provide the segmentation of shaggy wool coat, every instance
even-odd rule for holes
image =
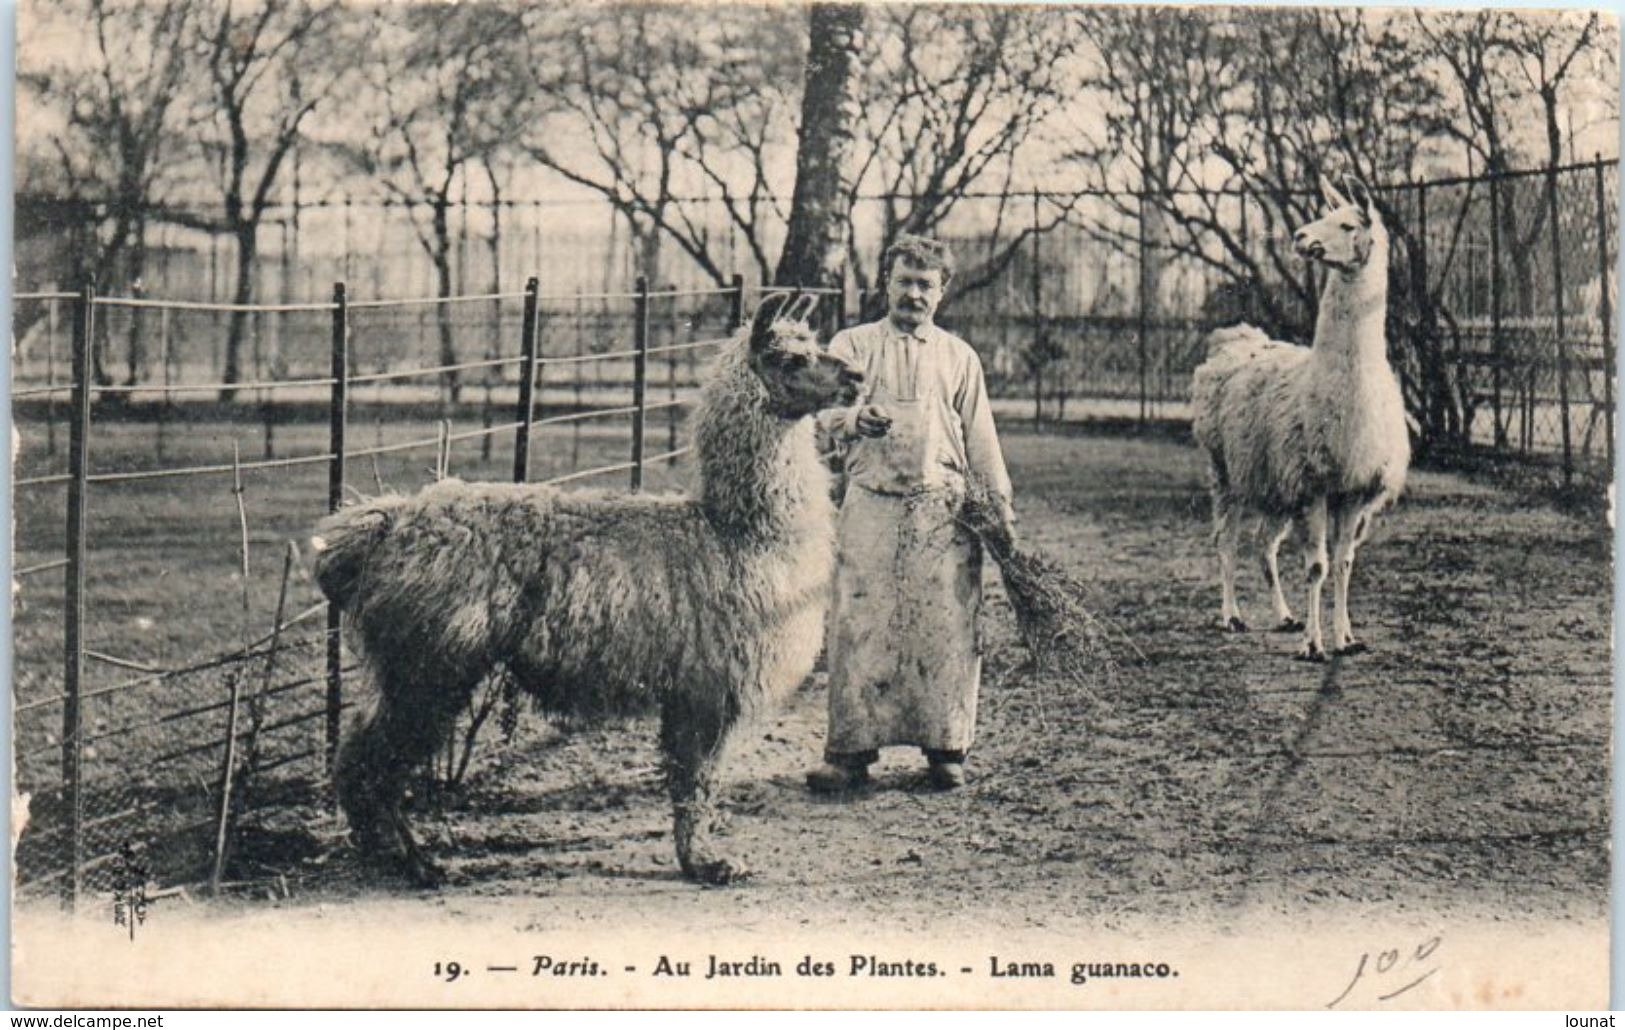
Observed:
[[[830,692],[827,755],[835,759],[892,745],[915,745],[929,750],[964,751],[973,744],[982,657],[977,621],[981,598],[982,554],[978,540],[955,520],[969,475],[977,477],[1008,501],[1010,484],[994,426],[980,361],[968,343],[934,325],[906,334],[887,319],[838,333],[829,349],[863,368],[866,382],[858,405],[822,415],[819,427],[837,444],[847,481],[838,527],[837,561],[829,640]],[[887,435],[860,439],[853,426],[856,410],[869,403],[882,406],[893,421]]]

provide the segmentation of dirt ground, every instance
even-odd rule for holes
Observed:
[[[954,793],[932,791],[917,752],[887,751],[874,789],[842,801],[811,797],[802,780],[823,746],[825,693],[817,676],[780,711],[741,732],[727,770],[729,819],[721,842],[754,871],[744,886],[701,890],[678,877],[650,722],[557,736],[527,714],[515,745],[478,760],[462,791],[416,825],[451,880],[427,896],[362,869],[328,818],[307,825],[321,846],[301,861],[281,863],[287,891],[259,889],[231,905],[290,912],[389,909],[541,932],[584,927],[803,928],[825,932],[874,927],[941,938],[1084,924],[1108,933],[1165,921],[1221,926],[1259,914],[1290,922],[1327,912],[1472,913],[1476,918],[1595,924],[1608,911],[1612,535],[1602,516],[1578,516],[1458,475],[1420,471],[1361,553],[1351,594],[1355,628],[1371,651],[1318,666],[1293,661],[1294,635],[1221,633],[1200,458],[1185,441],[1011,432],[1005,436],[1026,541],[1093,585],[1095,608],[1125,634],[1118,673],[1087,691],[1025,671],[997,574],[988,574],[986,673],[970,784]],[[1259,575],[1248,565],[1241,581],[1243,607],[1262,625],[1268,610]],[[1301,567],[1290,546],[1282,568]]]

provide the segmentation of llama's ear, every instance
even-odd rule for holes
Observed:
[[[791,298],[790,294],[785,292],[777,292],[764,297],[759,304],[754,316],[750,336],[751,348],[760,348],[766,345],[771,336],[770,329],[773,323],[777,321]]]
[[[1343,181],[1345,192],[1351,201],[1369,216],[1374,212],[1373,198],[1370,190],[1363,181],[1353,175],[1346,175]]]
[[[1328,179],[1323,175],[1320,179],[1320,186],[1324,200],[1329,207],[1335,209],[1350,206],[1349,200],[1341,195]]]
[[[811,316],[816,310],[819,300],[818,294],[802,293],[796,297],[781,317],[806,324]]]

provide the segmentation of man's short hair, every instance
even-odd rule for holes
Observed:
[[[901,236],[887,249],[883,266],[889,278],[896,261],[900,258],[919,268],[940,271],[944,286],[951,280],[954,273],[954,261],[951,249],[936,239],[906,234]]]

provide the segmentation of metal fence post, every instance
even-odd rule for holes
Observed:
[[[63,905],[75,909],[82,889],[83,827],[82,765],[83,757],[81,691],[85,657],[83,635],[86,612],[86,508],[88,480],[88,453],[91,407],[91,349],[95,331],[95,286],[93,278],[82,286],[74,315],[71,418],[69,429],[69,477],[66,520],[66,546],[64,662],[65,689],[62,738],[62,775],[69,847],[69,873],[63,884]]]
[[[534,422],[535,381],[538,370],[537,328],[539,305],[539,278],[533,275],[526,282],[521,341],[521,357],[517,418],[520,423],[515,442],[513,482],[520,483],[528,481],[530,440]]]
[[[333,286],[333,309],[331,364],[332,389],[330,407],[330,456],[328,507],[329,513],[338,511],[342,504],[345,479],[345,441],[347,418],[348,352],[347,296],[345,283],[339,282]],[[327,680],[325,768],[330,778],[335,772],[340,735],[342,703],[342,659],[341,614],[337,606],[329,604],[327,616]]]
[[[1139,421],[1143,427],[1148,420],[1147,369],[1149,345],[1149,306],[1148,287],[1150,275],[1146,210],[1149,198],[1148,192],[1141,192],[1137,209],[1139,248],[1138,331]]]
[[[259,405],[263,428],[263,457],[268,460],[275,458],[275,445],[274,430],[277,414],[277,407],[274,390],[260,389],[259,394]],[[256,379],[273,379],[274,362],[262,356],[262,336],[266,313],[257,311],[251,317],[251,331],[253,336],[256,368]],[[272,315],[274,325],[276,316]]]
[[[730,324],[727,331],[730,336],[744,324],[744,279],[742,274],[734,273],[731,278],[730,317]]]
[[[157,434],[157,455],[161,460],[164,456],[167,429],[167,425],[173,413],[173,401],[169,388],[172,384],[171,325],[171,308],[165,307],[160,309],[159,330],[159,351],[162,382],[165,388],[156,416]]]
[[[1491,288],[1492,410],[1494,425],[1494,447],[1498,453],[1507,449],[1507,421],[1503,414],[1503,385],[1506,360],[1501,326],[1502,312],[1502,289],[1500,243],[1500,178],[1492,174],[1489,181],[1491,211],[1490,230],[1491,258]]]
[[[1609,256],[1610,231],[1605,184],[1605,165],[1599,154],[1594,165],[1595,177],[1597,215],[1601,340],[1604,362],[1604,413],[1606,433],[1607,469],[1612,470],[1615,464],[1614,413],[1615,338],[1613,326],[1613,299],[1610,292],[1614,268]]]
[[[1238,192],[1236,196],[1237,204],[1237,242],[1243,256],[1250,261],[1251,250],[1250,243],[1250,228],[1247,209],[1247,196],[1245,192]],[[1254,311],[1255,293],[1254,284],[1247,280],[1242,280],[1237,284],[1242,288],[1237,300],[1236,317],[1245,322],[1256,323]],[[1243,261],[1244,268],[1248,263]]]
[[[1557,172],[1554,164],[1547,177],[1550,231],[1553,266],[1553,281],[1555,308],[1555,325],[1558,346],[1559,378],[1559,395],[1563,456],[1562,462],[1563,484],[1566,488],[1571,484],[1573,468],[1570,416],[1569,373],[1570,362],[1564,315],[1565,300],[1557,187]]]
[[[52,386],[57,386],[57,371],[56,358],[59,324],[58,300],[54,298],[47,302],[47,383]],[[54,457],[57,451],[56,428],[57,394],[53,392],[47,396],[47,453]]]
[[[635,492],[641,490],[643,481],[646,413],[647,355],[649,344],[649,284],[646,276],[639,276],[636,283],[637,296],[635,302],[635,342],[633,404],[631,489]]]
[[[676,346],[680,333],[680,322],[675,284],[668,284],[667,289],[673,293],[668,302],[669,332],[666,342],[668,346],[666,356],[668,387],[668,407],[667,411],[668,433],[668,441],[667,452],[671,453],[677,451],[677,367],[678,363]]]
[[[1442,412],[1438,411],[1436,402],[1442,392],[1437,378],[1442,374],[1442,362],[1439,358],[1437,335],[1431,314],[1431,299],[1429,295],[1429,246],[1427,184],[1412,179],[1416,202],[1416,269],[1411,282],[1417,285],[1421,295],[1412,298],[1421,339],[1422,377],[1422,416],[1419,427],[1422,439],[1428,443],[1437,443]]]
[[[1029,342],[1030,352],[1034,358],[1032,365],[1034,372],[1034,419],[1035,429],[1041,428],[1043,413],[1043,371],[1048,358],[1043,340],[1042,306],[1041,235],[1039,231],[1040,219],[1040,199],[1038,191],[1034,189],[1031,200],[1032,228],[1033,235],[1031,281],[1033,317],[1031,338]]]

